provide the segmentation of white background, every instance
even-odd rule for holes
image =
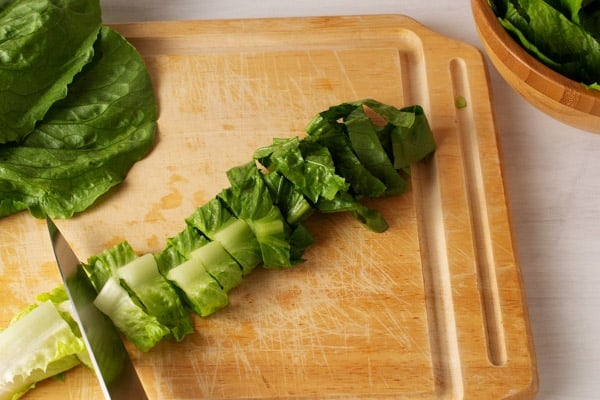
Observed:
[[[517,245],[523,271],[539,368],[540,388],[538,399],[583,400],[600,398],[600,265],[600,135],[571,128],[548,117],[535,109],[518,96],[501,78],[489,63],[493,101],[502,146],[507,188],[512,208]],[[157,20],[207,19],[368,14],[402,14],[410,16],[434,31],[483,49],[474,25],[469,0],[264,0],[255,2],[240,0],[102,0],[103,18],[106,23]]]

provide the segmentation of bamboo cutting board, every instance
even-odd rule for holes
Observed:
[[[536,366],[519,266],[515,251],[484,61],[477,49],[438,35],[405,16],[379,16],[139,23],[115,26],[142,52],[152,76],[161,109],[156,149],[132,169],[125,182],[88,211],[72,219],[57,222],[82,260],[126,238],[139,253],[161,251],[167,238],[182,230],[185,217],[227,185],[225,170],[250,160],[254,150],[277,137],[301,136],[312,115],[338,103],[370,97],[396,106],[423,105],[439,146],[434,158],[413,168],[411,189],[407,194],[370,202],[387,218],[391,228],[381,235],[364,229],[348,215],[315,215],[307,223],[317,242],[306,253],[307,262],[286,271],[255,270],[230,296],[230,306],[208,318],[195,320],[197,331],[180,343],[165,341],[145,354],[127,345],[151,399],[262,398],[532,399],[537,389]],[[0,325],[4,327],[12,316],[40,293],[60,283],[44,222],[22,213],[0,220],[0,286]],[[65,382],[46,381],[28,395],[29,399],[101,398],[94,376],[82,367],[67,374]],[[466,100],[466,107],[455,106],[459,98]]]

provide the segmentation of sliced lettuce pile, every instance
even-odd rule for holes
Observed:
[[[364,206],[362,199],[400,194],[407,190],[410,165],[423,159],[435,150],[435,142],[427,120],[421,107],[415,106],[398,109],[370,99],[333,106],[317,115],[307,125],[307,135],[303,138],[275,138],[271,145],[256,150],[251,161],[226,171],[230,185],[186,217],[184,229],[168,240],[161,252],[138,257],[129,244],[125,241],[87,260],[83,265],[98,293],[95,303],[138,348],[146,352],[167,336],[180,340],[193,330],[184,309],[201,317],[208,317],[229,304],[228,293],[243,282],[244,278],[260,265],[269,269],[289,268],[303,261],[303,253],[313,242],[313,236],[302,223],[314,213],[352,212],[359,222],[375,232],[384,232],[389,226],[379,211]]]
[[[164,339],[182,340],[194,331],[193,316],[208,317],[229,304],[229,292],[237,287],[259,265],[269,269],[290,268],[302,262],[304,252],[313,242],[313,237],[303,223],[314,213],[351,212],[364,227],[381,233],[389,227],[380,212],[362,205],[362,199],[400,194],[407,190],[410,165],[423,159],[435,150],[434,138],[422,109],[418,106],[397,109],[370,99],[334,106],[318,114],[309,122],[305,138],[275,138],[271,145],[256,150],[250,161],[226,171],[230,185],[186,217],[182,231],[168,238],[162,251],[138,256],[128,242],[124,241],[86,260],[82,266],[93,288],[94,304],[109,318],[125,337],[143,351],[148,351]],[[5,382],[16,382],[6,390],[21,393],[23,387],[78,363],[76,355],[83,351],[75,337],[57,316],[49,323],[34,315],[28,325],[36,339],[19,339],[20,356],[23,360],[22,368],[6,367],[0,377]],[[0,345],[21,334],[19,326],[11,324],[0,339]],[[0,353],[0,365],[12,365],[14,351]],[[56,346],[65,347],[66,355],[59,351],[40,359],[37,354],[47,352]],[[62,332],[52,340],[50,328]],[[59,344],[62,336],[69,346]]]
[[[560,73],[593,89],[600,89],[600,2],[592,0],[488,0],[502,25],[525,49],[546,65]]]
[[[0,217],[28,209],[35,217],[67,218],[86,209],[111,188],[123,180],[132,165],[146,155],[153,145],[157,115],[157,107],[151,81],[143,61],[135,49],[118,33],[102,24],[99,0],[13,0],[0,4]]]

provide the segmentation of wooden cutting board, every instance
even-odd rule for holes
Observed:
[[[146,354],[127,346],[152,399],[263,398],[531,399],[537,390],[537,373],[520,270],[511,235],[510,218],[485,66],[481,54],[474,48],[436,34],[406,16],[373,16],[137,23],[116,26],[143,54],[154,82],[160,109],[158,140],[152,153],[132,169],[125,182],[83,215],[57,222],[82,260],[126,238],[139,253],[161,251],[167,238],[182,230],[185,217],[227,185],[225,170],[250,160],[254,150],[277,137],[303,136],[304,128],[313,115],[335,104],[370,97],[399,107],[418,103],[425,108],[439,147],[433,159],[414,168],[409,194],[369,202],[388,219],[390,230],[378,235],[358,225],[350,215],[314,215],[307,225],[317,240],[306,254],[307,262],[285,272],[257,269],[230,295],[231,305],[209,318],[195,320],[197,331],[181,343],[164,341]],[[22,213],[0,220],[0,286],[0,325],[4,327],[12,316],[40,293],[60,283],[44,222]],[[29,399],[102,398],[93,374],[79,367],[62,382],[46,381],[28,395]],[[457,107],[458,98],[467,103]]]

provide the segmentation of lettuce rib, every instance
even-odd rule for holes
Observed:
[[[20,397],[38,382],[66,371],[80,364],[78,354],[86,351],[84,342],[74,334],[70,326],[62,317],[51,300],[46,300],[16,320],[0,333],[0,362],[0,399],[11,399]]]

